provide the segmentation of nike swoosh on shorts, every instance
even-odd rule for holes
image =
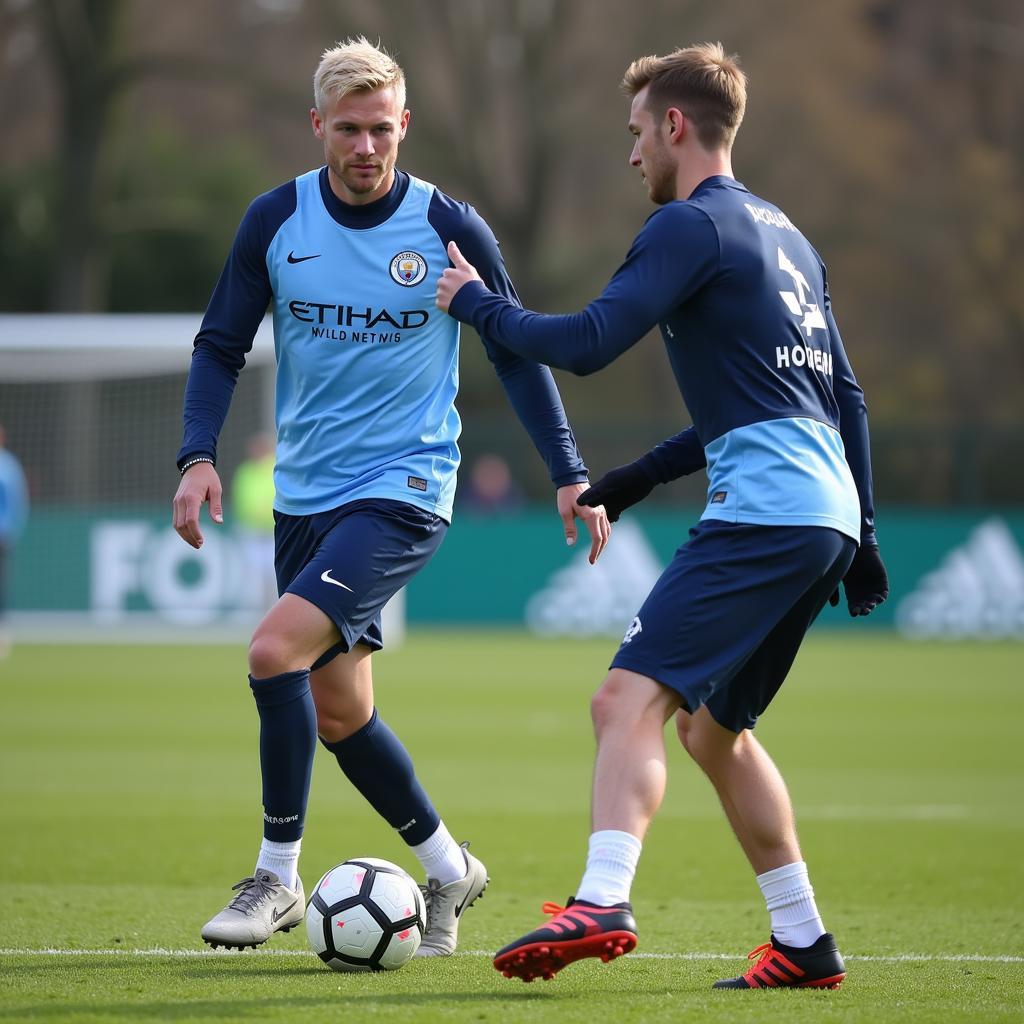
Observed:
[[[328,583],[338,586],[350,592],[354,593],[353,589],[341,582],[331,578],[330,574],[333,570],[328,569],[321,574],[321,580]]]

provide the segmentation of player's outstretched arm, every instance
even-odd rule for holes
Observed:
[[[647,497],[657,484],[636,461],[615,468],[609,471],[578,497],[578,504],[587,507],[604,507],[610,522],[617,522],[623,511]]]
[[[591,546],[588,558],[590,564],[595,564],[607,544],[611,534],[610,518],[605,509],[600,503],[589,503],[585,506],[578,500],[583,493],[589,493],[586,481],[559,487],[556,493],[556,505],[563,524],[567,545],[574,545],[577,537],[576,517],[582,521],[590,534]]]
[[[669,204],[654,211],[636,238],[623,262],[599,296],[580,312],[560,315],[540,314],[524,309],[489,290],[455,246],[448,247],[453,266],[444,272],[438,284],[437,301],[442,310],[508,349],[549,366],[584,375],[599,371],[643,338],[653,326],[665,322],[676,308],[714,275],[721,259],[717,230],[706,214],[685,204]]]
[[[223,523],[222,486],[218,473],[210,462],[199,462],[187,469],[183,475],[172,503],[174,529],[188,544],[197,549],[201,547],[204,540],[199,524],[199,513],[202,505],[208,502],[211,519],[218,524]]]
[[[690,427],[661,443],[635,461],[612,469],[580,496],[578,504],[586,506],[604,505],[610,522],[616,522],[623,511],[647,497],[656,485],[668,482],[706,467],[706,458],[703,446],[694,428]]]

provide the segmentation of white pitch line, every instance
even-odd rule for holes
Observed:
[[[312,957],[316,955],[307,950],[255,949],[243,951],[220,949],[175,949],[159,947],[140,949],[123,947],[63,949],[46,947],[30,949],[0,948],[0,956],[28,956],[35,957],[58,956],[113,956],[187,958],[208,958],[242,956]]]
[[[30,949],[0,948],[0,956],[22,956],[31,957],[54,956],[115,956],[181,958],[215,958],[247,956],[298,957],[313,958],[311,951],[283,949],[257,949],[242,951],[233,950],[152,948],[142,949],[115,947],[110,948],[76,949],[41,948]],[[909,962],[931,962],[1024,963],[1024,955],[949,954],[928,954],[908,953],[888,955],[843,955],[847,961],[896,963]],[[688,952],[672,953],[641,952],[630,954],[630,959],[646,959],[692,961],[721,960],[742,960],[745,954],[717,952]],[[493,952],[473,950],[458,952],[455,956],[492,958]]]

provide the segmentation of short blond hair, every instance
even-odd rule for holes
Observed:
[[[676,50],[664,56],[645,56],[633,61],[626,71],[622,83],[623,90],[632,97],[649,85],[646,106],[659,118],[669,106],[678,106],[694,124],[700,141],[707,148],[731,148],[744,114],[746,101],[746,76],[740,68],[738,56],[726,54],[721,43],[703,43]]]
[[[375,46],[362,36],[345,40],[324,51],[313,78],[315,106],[322,115],[330,99],[337,99],[353,92],[368,92],[394,86],[399,110],[404,110],[406,94],[404,71],[393,57],[379,45]]]

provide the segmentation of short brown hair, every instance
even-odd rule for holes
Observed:
[[[633,61],[626,71],[621,86],[628,95],[634,96],[649,85],[647,107],[659,117],[668,107],[677,105],[694,124],[700,141],[707,148],[731,147],[744,114],[746,99],[746,75],[739,69],[738,56],[726,55],[721,43],[702,43],[674,51],[664,56],[649,55]]]

